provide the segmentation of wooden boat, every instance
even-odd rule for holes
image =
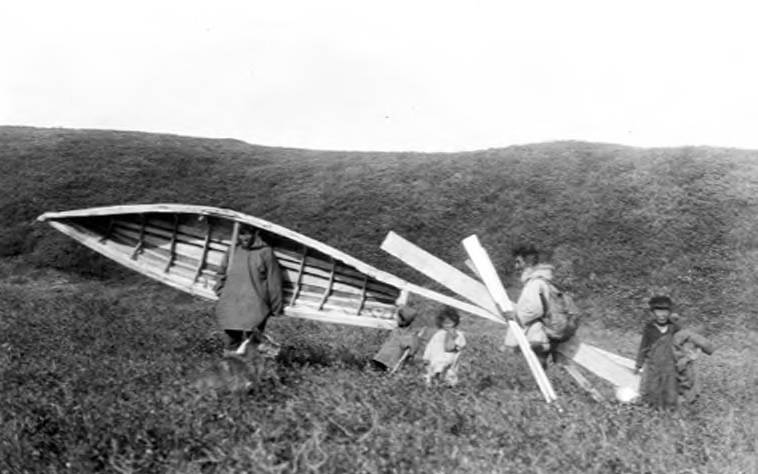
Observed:
[[[95,251],[125,266],[177,289],[211,300],[218,299],[213,289],[219,277],[220,265],[225,254],[235,251],[230,243],[236,241],[240,224],[255,228],[272,248],[282,269],[285,304],[285,315],[334,323],[390,329],[396,326],[394,315],[399,305],[404,304],[408,293],[414,293],[478,316],[491,317],[489,313],[478,307],[416,285],[377,269],[321,242],[265,220],[230,210],[194,205],[172,204],[148,204],[102,207],[43,214],[37,218]]]

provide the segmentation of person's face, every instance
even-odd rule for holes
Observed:
[[[526,263],[524,257],[519,255],[515,257],[514,263],[514,267],[516,271],[520,271],[524,269],[526,267]]]
[[[455,327],[455,322],[449,319],[445,319],[442,323],[442,328],[448,330],[449,330]]]
[[[666,324],[668,322],[670,315],[670,310],[657,308],[653,310],[655,318],[656,323],[660,325]]]
[[[251,231],[247,230],[243,230],[239,232],[238,240],[239,244],[243,247],[248,247],[252,244],[253,238],[253,234]]]

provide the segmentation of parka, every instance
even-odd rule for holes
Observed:
[[[221,277],[216,287],[219,297],[215,310],[219,326],[225,330],[238,330],[249,331],[261,325],[270,315],[278,315],[283,312],[282,273],[272,249],[257,233],[249,249],[238,245],[235,249],[232,262],[228,262],[228,253],[223,259],[220,272]]]

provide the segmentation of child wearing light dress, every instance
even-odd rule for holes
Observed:
[[[462,351],[466,345],[466,340],[463,332],[457,329],[460,319],[458,313],[451,308],[446,307],[436,316],[437,331],[430,337],[423,354],[423,359],[427,365],[424,377],[427,386],[431,386],[433,381],[435,382],[441,379],[449,386],[455,386],[458,382],[459,359]]]

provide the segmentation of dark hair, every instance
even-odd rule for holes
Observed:
[[[539,263],[540,253],[534,245],[530,244],[521,244],[514,247],[512,251],[512,255],[514,258],[518,257],[522,257],[527,263],[531,264],[535,264]]]
[[[455,327],[457,327],[460,321],[460,317],[458,313],[451,307],[446,306],[436,315],[436,324],[438,327],[442,327],[445,320],[449,320],[453,322]]]
[[[672,301],[669,296],[661,295],[658,295],[651,297],[648,303],[651,310],[658,309],[662,309],[671,310],[673,305]]]

